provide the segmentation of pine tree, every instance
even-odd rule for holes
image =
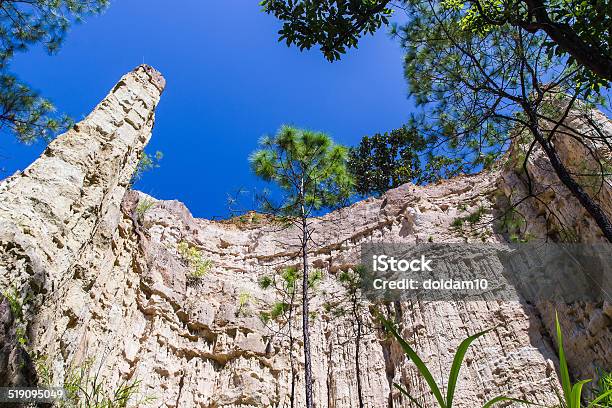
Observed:
[[[342,146],[334,144],[330,137],[323,133],[283,126],[274,137],[266,137],[260,142],[261,149],[253,153],[250,158],[252,168],[256,175],[266,181],[276,184],[282,196],[281,205],[274,205],[266,198],[261,198],[265,210],[286,218],[299,232],[302,273],[302,330],[304,351],[306,408],[313,408],[312,375],[309,324],[309,251],[311,247],[313,230],[309,218],[325,208],[335,207],[348,199],[352,191],[353,181],[346,167],[347,157],[347,150]]]
[[[16,52],[26,52],[31,45],[42,44],[50,54],[57,52],[61,45],[71,24],[82,20],[85,16],[100,12],[108,5],[108,0],[38,0],[30,1],[2,0],[0,10],[0,129],[15,136],[24,143],[31,143],[40,138],[46,140],[51,139],[55,134],[71,125],[70,119],[64,115],[57,115],[52,104],[18,79],[15,75],[9,72],[9,64]]]
[[[463,162],[446,156],[438,155],[434,146],[414,127],[404,126],[383,134],[377,133],[372,136],[364,136],[357,147],[350,148],[348,166],[355,180],[355,189],[357,193],[365,196],[373,194],[379,196],[388,190],[409,182],[417,184],[424,184],[452,177],[464,171]]]
[[[396,5],[408,18],[404,25],[390,27],[406,52],[404,63],[409,93],[418,108],[409,123],[418,129],[441,162],[433,161],[433,166],[471,173],[489,168],[506,153],[512,141],[524,136],[529,139],[522,163],[529,195],[520,199],[540,200],[531,180],[527,166],[534,150],[541,149],[557,177],[595,221],[606,239],[612,243],[612,221],[599,202],[606,199],[598,191],[591,193],[581,180],[585,175],[562,161],[555,143],[562,137],[572,137],[590,151],[586,160],[600,169],[587,175],[609,183],[609,162],[600,158],[610,156],[610,137],[592,119],[594,107],[606,108],[605,89],[609,89],[612,76],[610,53],[610,0],[588,2],[567,0],[545,2],[538,0],[495,1],[488,0],[403,0]],[[349,1],[264,0],[264,10],[283,21],[279,38],[304,50],[319,44],[325,57],[331,60],[339,59],[348,48],[356,47],[360,38],[388,23],[394,4],[386,0],[357,2]],[[570,127],[565,119],[578,112],[592,127],[587,131]],[[547,207],[548,212],[558,218],[553,209]]]

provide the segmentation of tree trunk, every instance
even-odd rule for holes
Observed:
[[[606,239],[612,243],[612,224],[607,216],[598,203],[594,201],[584,189],[572,176],[559,157],[555,149],[542,133],[540,129],[536,115],[531,108],[527,108],[528,113],[530,120],[530,130],[536,140],[542,148],[561,182],[565,185],[596,222]]]
[[[296,374],[294,358],[294,348],[295,340],[293,336],[293,324],[292,326],[293,313],[295,302],[295,296],[296,290],[295,285],[292,290],[291,297],[289,313],[289,321],[288,325],[289,329],[289,339],[290,343],[289,347],[290,355],[291,382],[290,408],[294,408],[295,402],[295,392]]]
[[[291,347],[290,354],[291,376],[291,385],[290,404],[290,408],[294,408],[295,400],[295,391],[296,373],[294,360],[293,353],[293,342],[292,340],[290,341]]]
[[[535,22],[528,21],[520,24],[522,27],[531,32],[542,30],[562,49],[574,57],[577,62],[586,67],[599,76],[612,82],[612,58],[594,45],[586,42],[581,39],[570,25],[553,21],[551,20],[547,11],[547,6],[543,0],[524,0],[527,5],[530,15],[535,18]]]
[[[309,270],[308,265],[307,242],[308,238],[307,223],[307,219],[302,216],[303,237],[302,250],[303,272],[302,288],[303,292],[302,307],[304,351],[305,377],[306,408],[312,408],[313,404],[311,356],[309,329],[309,309],[308,282]]]
[[[356,378],[357,384],[357,388],[359,408],[364,408],[364,405],[362,391],[361,375],[359,355],[360,355],[360,346],[362,331],[362,325],[361,318],[358,314],[357,305],[358,300],[354,298],[353,301],[353,311],[354,317],[357,323],[357,329],[355,349]]]
[[[305,375],[304,374],[305,386],[306,408],[313,408],[312,374],[309,323],[309,312],[308,279],[309,275],[308,260],[308,227],[305,203],[304,179],[302,177],[300,189],[301,211],[302,233],[302,256],[303,268],[302,291],[302,309],[303,331]]]

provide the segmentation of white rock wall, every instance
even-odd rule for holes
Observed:
[[[15,286],[23,296],[31,294],[26,306],[29,342],[27,348],[35,362],[50,368],[55,381],[61,381],[72,368],[91,359],[110,388],[121,381],[139,380],[140,396],[156,398],[140,405],[160,407],[289,407],[291,375],[287,338],[272,332],[257,316],[275,301],[273,291],[259,288],[257,279],[285,265],[296,265],[297,234],[260,220],[230,223],[195,219],[178,201],[157,201],[139,192],[128,192],[128,182],[153,126],[153,113],[164,86],[163,78],[150,67],[142,66],[124,77],[98,107],[76,127],[55,140],[38,160],[23,172],[0,183],[0,286]],[[314,221],[316,247],[312,254],[313,266],[326,272],[310,307],[319,313],[311,325],[316,407],[358,407],[353,318],[349,315],[335,317],[324,310],[324,303],[342,291],[335,277],[339,270],[359,264],[360,244],[370,242],[504,242],[493,226],[501,195],[520,185],[503,169],[420,187],[405,185],[377,199],[371,198]],[[497,330],[477,340],[468,353],[458,388],[457,407],[476,407],[486,399],[505,394],[547,404],[555,403],[554,388],[558,381],[554,366],[557,362],[550,336],[550,314],[520,302],[424,302],[388,304],[386,312],[395,315],[403,333],[430,367],[440,384],[446,381],[455,349],[466,336],[497,325]],[[391,384],[402,383],[428,407],[435,404],[423,381],[396,343],[383,336],[364,303],[361,315],[368,328],[360,342],[359,367],[364,407],[408,407],[408,403]],[[586,360],[609,364],[610,310],[602,306],[581,309],[582,317],[564,320],[568,329],[579,330],[585,319],[601,318],[596,330],[589,338],[588,349],[571,362],[577,373]],[[198,249],[202,257],[214,264],[199,284],[188,284],[190,268],[177,249],[182,241]],[[477,229],[458,230],[450,226],[455,218],[467,215],[482,206],[487,211]],[[300,329],[296,327],[296,407],[304,406],[301,371]],[[152,208],[138,215],[137,207],[152,199]],[[580,350],[579,340],[571,347]]]

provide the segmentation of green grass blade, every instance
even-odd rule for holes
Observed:
[[[571,397],[572,385],[570,381],[568,368],[563,346],[563,339],[560,325],[558,317],[557,312],[555,312],[555,318],[557,337],[558,344],[559,350],[559,357],[561,380],[562,386],[566,404],[571,406]]]
[[[486,334],[495,328],[492,328],[487,330],[480,332],[463,340],[459,346],[455,354],[452,364],[449,377],[448,384],[446,403],[447,403],[447,408],[451,408],[452,406],[455,391],[459,373],[466,353],[469,347],[474,340]]]
[[[404,395],[408,398],[410,399],[410,401],[417,405],[418,408],[423,408],[421,404],[414,398],[400,385],[396,383],[394,383],[394,386]]]
[[[439,388],[430,372],[424,363],[411,347],[396,331],[391,322],[381,317],[382,322],[386,329],[397,339],[406,355],[414,362],[417,368],[428,384],[431,391],[440,405],[440,408],[447,408]]]
[[[499,402],[507,402],[505,401],[513,402],[524,403],[522,404],[541,406],[541,405],[529,402],[524,400],[507,397],[501,396],[499,396],[494,398],[489,401],[484,405],[483,404],[483,408],[489,408],[493,406],[495,404]]]
[[[571,403],[570,407],[573,408],[581,408],[581,395],[582,389],[584,384],[589,382],[592,380],[582,380],[577,383],[572,387],[571,394]]]
[[[596,398],[592,401],[591,401],[587,407],[587,408],[598,407],[597,403],[602,400],[609,396],[612,396],[612,390],[609,390]]]

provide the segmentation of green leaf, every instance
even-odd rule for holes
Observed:
[[[469,337],[462,341],[457,350],[454,357],[450,372],[448,384],[447,395],[446,402],[447,400],[447,408],[451,408],[453,400],[459,373],[466,353],[469,347],[473,341],[495,329],[496,328],[493,328],[483,331]]]
[[[397,340],[405,353],[416,365],[419,371],[426,381],[429,387],[439,404],[441,408],[447,408],[446,404],[438,386],[435,381],[431,373],[421,359],[411,347],[396,331],[392,323],[381,317],[382,322],[385,327]]]
[[[566,358],[564,353],[563,344],[563,339],[560,325],[557,312],[555,312],[555,319],[557,338],[559,350],[559,357],[560,367],[561,381],[565,400],[567,404],[571,404],[571,384]]]
[[[499,402],[509,401],[510,402],[516,402],[525,404],[530,405],[542,406],[542,405],[529,402],[524,400],[507,397],[501,396],[499,396],[494,398],[489,401],[484,405],[483,404],[483,408],[489,408],[493,406],[495,404]]]
[[[597,407],[596,403],[605,399],[610,396],[612,396],[612,390],[610,390],[600,395],[592,401],[591,401],[587,407],[588,408]]]
[[[572,387],[571,394],[571,400],[570,407],[573,408],[581,408],[581,394],[584,383],[585,384],[591,381],[592,380],[582,380],[577,383]]]
[[[408,398],[410,399],[410,401],[417,405],[418,408],[423,408],[421,404],[414,398],[400,385],[396,383],[394,383],[394,386],[404,395]]]

